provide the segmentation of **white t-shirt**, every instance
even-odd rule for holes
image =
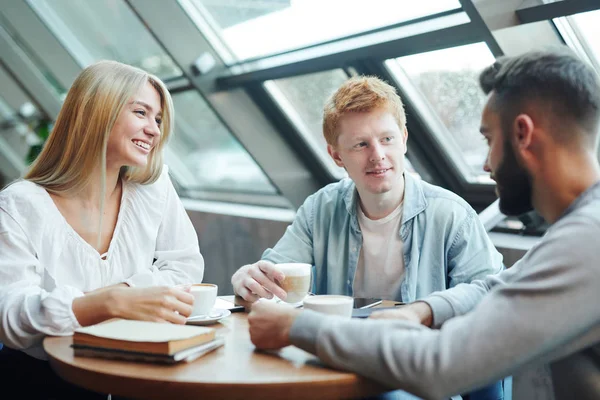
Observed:
[[[197,235],[185,210],[170,180],[165,166],[159,180],[147,186],[124,181],[121,205],[116,226],[105,259],[68,224],[45,189],[29,181],[23,180],[10,185],[0,193],[0,321],[0,341],[13,348],[21,349],[32,356],[42,359],[47,358],[41,346],[45,335],[69,335],[80,326],[72,310],[72,301],[90,291],[103,287],[124,282],[132,286],[144,287],[158,285],[171,285],[202,282],[204,262],[199,250]]]
[[[403,251],[403,242],[399,233],[403,211],[403,201],[394,211],[384,218],[376,220],[369,219],[358,204],[358,220],[362,233],[363,241],[360,253],[353,287],[354,291],[354,297],[361,297],[391,299],[395,298],[403,278],[405,269]]]

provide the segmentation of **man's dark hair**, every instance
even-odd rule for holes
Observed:
[[[592,67],[581,60],[565,45],[542,51],[529,52],[515,57],[501,57],[494,64],[483,71],[480,76],[480,84],[486,95],[493,91],[495,95],[492,105],[500,115],[504,123],[510,123],[518,113],[523,111],[525,105],[541,105],[549,117],[554,119],[553,125],[558,127],[552,133],[557,135],[557,139],[569,140],[571,131],[560,128],[563,123],[574,123],[581,127],[588,138],[595,143],[600,121],[600,84],[598,75]]]

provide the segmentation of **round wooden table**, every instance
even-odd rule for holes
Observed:
[[[384,392],[385,388],[371,381],[351,373],[338,371],[322,366],[316,357],[293,346],[287,347],[277,352],[258,352],[250,341],[246,312],[233,314],[213,326],[224,334],[226,341],[223,347],[190,363],[166,365],[120,361],[96,358],[74,357],[71,337],[47,337],[44,341],[44,348],[48,354],[53,370],[65,380],[91,390],[132,398],[149,399],[332,399],[364,397]]]

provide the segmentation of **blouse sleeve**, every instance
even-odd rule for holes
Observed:
[[[0,341],[11,348],[20,349],[28,348],[40,344],[45,335],[63,336],[69,335],[80,326],[72,310],[72,303],[75,298],[83,296],[83,292],[73,287],[64,285],[57,288],[50,274],[46,274],[26,233],[22,228],[4,209],[0,208],[0,246],[2,253],[0,260]],[[45,290],[41,287],[53,289]]]
[[[204,261],[199,249],[198,238],[194,228],[170,180],[166,171],[161,179],[165,179],[167,188],[166,203],[158,233],[154,255],[155,262],[148,270],[135,274],[125,281],[129,286],[145,287],[159,285],[172,285],[198,283],[202,282],[204,271]]]

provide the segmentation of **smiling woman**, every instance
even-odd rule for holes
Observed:
[[[122,110],[109,136],[107,147],[107,169],[114,168],[118,171],[123,166],[145,167],[148,162],[148,157],[153,147],[160,142],[162,116],[161,97],[152,84],[148,82],[140,88],[134,96],[134,100],[128,103]]]
[[[25,398],[82,396],[54,375],[45,361],[46,357],[41,345],[45,335],[69,335],[77,328],[115,318],[184,323],[193,303],[187,284],[202,282],[204,266],[195,231],[176,193],[162,162],[162,151],[170,134],[173,114],[171,97],[163,83],[156,77],[134,67],[111,61],[101,61],[83,70],[71,87],[46,145],[23,180],[17,181],[0,192],[0,246],[3,250],[0,262],[0,320],[9,322],[0,325],[0,341],[7,347],[0,352],[0,364],[11,367],[1,375],[28,391]]]

